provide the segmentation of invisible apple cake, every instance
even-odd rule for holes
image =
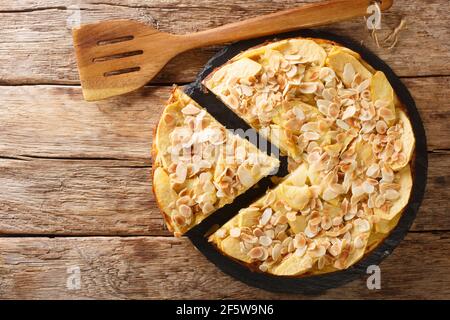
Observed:
[[[397,224],[409,200],[412,187],[411,159],[414,153],[415,138],[409,119],[384,73],[375,70],[362,59],[359,54],[330,41],[319,39],[293,38],[250,49],[240,54],[213,72],[203,81],[204,85],[253,128],[280,148],[281,152],[288,156],[290,174],[277,186],[247,208],[242,208],[239,213],[210,236],[209,240],[224,254],[256,270],[282,276],[294,276],[320,274],[348,268],[377,246]],[[168,187],[174,197],[166,202],[178,203],[183,196]],[[267,172],[278,164],[267,157]],[[172,205],[171,210],[180,214],[178,206]]]

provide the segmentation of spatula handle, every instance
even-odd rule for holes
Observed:
[[[306,5],[296,8],[290,9],[267,15],[258,17],[235,23],[229,24],[216,28],[183,36],[186,42],[191,48],[224,43],[252,38],[304,28],[328,24],[366,15],[368,6],[375,2],[372,0],[330,0]],[[394,0],[380,0],[379,3],[381,10],[386,10],[392,6]]]

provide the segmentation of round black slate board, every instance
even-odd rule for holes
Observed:
[[[267,188],[272,186],[269,178],[264,179],[255,187],[239,197],[231,204],[217,211],[200,224],[189,231],[187,235],[199,251],[224,272],[249,285],[270,291],[277,292],[316,294],[328,289],[340,286],[366,274],[369,265],[379,265],[383,259],[389,255],[405,236],[412,224],[423,198],[427,177],[428,158],[425,131],[414,101],[408,90],[388,65],[370,51],[359,44],[346,38],[325,32],[312,30],[301,30],[293,32],[239,42],[228,46],[214,56],[199,74],[196,80],[184,90],[187,94],[205,108],[218,120],[229,129],[251,129],[248,125],[231,111],[211,93],[201,85],[201,81],[215,69],[223,64],[236,55],[243,51],[266,42],[295,37],[309,37],[327,39],[338,43],[359,53],[363,59],[376,69],[384,72],[401,101],[405,107],[412,124],[416,140],[415,154],[412,165],[414,174],[412,194],[409,202],[398,224],[386,239],[370,253],[356,264],[346,270],[322,275],[301,277],[280,277],[252,271],[242,264],[223,255],[211,244],[207,240],[207,236],[213,228],[223,224],[236,214],[240,209],[245,207],[264,194]],[[286,158],[281,158],[281,168],[277,174],[283,177],[286,173]],[[268,151],[277,149],[272,145]]]

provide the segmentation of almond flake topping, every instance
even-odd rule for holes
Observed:
[[[359,218],[355,220],[354,223],[355,226],[360,233],[364,233],[369,231],[370,229],[370,225],[369,221],[364,219]]]
[[[196,114],[200,113],[200,109],[197,107],[191,104],[186,105],[181,111],[183,114],[188,115],[198,115]]]
[[[230,231],[230,236],[234,238],[239,238],[241,234],[241,229],[239,228],[232,228]]]
[[[237,175],[239,179],[240,182],[246,187],[250,187],[254,184],[254,180],[252,176],[250,171],[243,165],[240,165],[237,171]]]

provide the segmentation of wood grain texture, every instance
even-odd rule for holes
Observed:
[[[106,0],[101,1],[75,0],[66,1],[58,0],[45,0],[31,1],[0,1],[0,17],[2,24],[0,31],[0,82],[6,84],[79,83],[70,30],[77,18],[77,8],[81,9],[81,22],[86,23],[118,18],[133,19],[153,25],[164,31],[182,34],[217,27],[224,24],[286,9],[305,3],[317,2],[313,0],[304,1],[264,0],[252,1],[251,5],[245,0],[238,0],[226,2],[216,0],[188,1],[156,0],[150,2],[143,0],[130,0],[126,1]],[[397,0],[392,8],[383,17],[383,28],[380,32],[380,38],[384,38],[400,21],[403,16],[407,19],[407,28],[401,33],[399,45],[393,50],[377,49],[370,37],[362,18],[340,23],[324,29],[361,41],[381,57],[401,76],[450,75],[450,43],[448,39],[449,18],[447,0],[416,1]],[[172,61],[155,80],[155,83],[191,82],[199,70],[219,47],[196,50],[186,53]]]
[[[330,290],[318,296],[309,296],[271,293],[250,287],[235,280],[224,274],[208,261],[184,238],[139,237],[123,238],[104,238],[100,237],[84,238],[12,238],[0,239],[0,298],[5,299],[17,298],[22,299],[38,298],[55,299],[175,299],[302,299],[306,298],[361,299],[391,298],[402,299],[450,299],[450,276],[447,271],[450,267],[450,260],[443,252],[450,250],[450,237],[448,233],[414,233],[408,235],[399,247],[381,265],[381,290],[367,290],[365,276],[342,287]],[[80,290],[68,290],[66,285],[69,274],[67,270],[72,267],[80,268],[81,284]]]
[[[0,159],[0,184],[2,188],[0,195],[0,234],[89,235],[169,235],[165,228],[160,212],[156,205],[151,188],[151,168],[145,163],[134,161],[92,160],[88,161],[30,159],[20,160]],[[412,228],[413,231],[450,230],[449,204],[450,192],[448,185],[450,178],[450,154],[430,154],[429,176],[426,195]]]

